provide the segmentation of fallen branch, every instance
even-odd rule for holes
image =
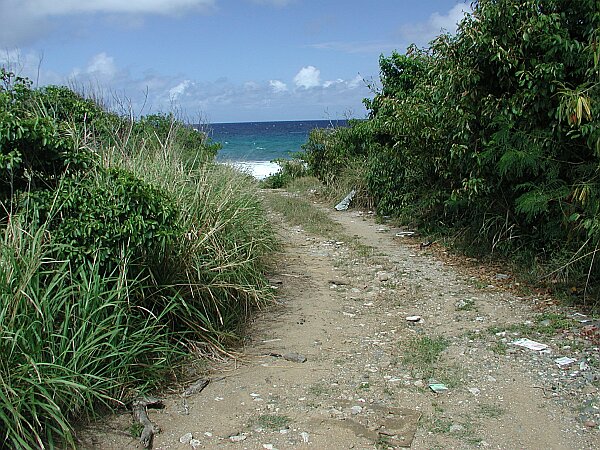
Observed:
[[[153,436],[160,432],[160,428],[150,421],[147,414],[147,410],[148,406],[161,407],[163,406],[162,401],[159,399],[151,397],[136,398],[132,403],[132,412],[134,421],[139,422],[143,427],[143,428],[140,438],[140,443],[146,448],[150,448],[152,443]]]

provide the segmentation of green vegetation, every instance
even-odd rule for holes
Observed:
[[[312,132],[302,154],[310,173],[327,185],[339,184],[349,172],[355,178],[354,185],[374,202],[380,215],[394,215],[406,223],[459,238],[454,240],[472,253],[505,255],[558,283],[566,281],[583,286],[584,300],[600,298],[600,265],[596,263],[600,240],[600,185],[598,179],[600,156],[600,11],[597,0],[480,0],[473,3],[474,12],[463,19],[456,35],[440,35],[425,49],[410,47],[405,54],[394,53],[380,58],[381,86],[374,89],[375,97],[364,101],[370,112],[367,120],[350,122],[350,127]]]
[[[210,142],[204,133],[191,129],[171,115],[154,115],[135,120],[108,112],[97,103],[60,86],[33,90],[29,81],[0,68],[0,316],[0,446],[14,448],[75,448],[74,424],[123,405],[137,395],[155,388],[178,368],[192,347],[223,349],[235,340],[242,322],[252,308],[270,300],[272,293],[264,276],[263,258],[276,244],[257,194],[257,183],[231,169],[211,163],[218,147]]]
[[[262,428],[269,430],[277,431],[283,429],[288,428],[291,421],[289,417],[281,415],[273,414],[263,414],[258,417],[256,421],[256,425]]]
[[[448,348],[449,342],[441,336],[437,337],[422,336],[409,339],[404,344],[404,363],[411,369],[413,376],[417,376],[424,379],[435,378],[449,385],[457,385],[451,374],[449,369],[439,366],[438,362],[442,353]]]

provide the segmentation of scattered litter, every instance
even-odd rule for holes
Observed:
[[[396,237],[407,237],[412,236],[416,234],[416,232],[412,231],[402,231],[395,234]]]
[[[421,250],[430,246],[433,244],[433,241],[425,241],[420,244],[420,248]]]
[[[558,366],[560,367],[564,367],[568,366],[573,363],[577,360],[569,357],[560,357],[562,358],[557,358],[555,361]]]
[[[191,439],[189,442],[189,443],[194,450],[202,447],[202,443],[200,440],[196,439]]]
[[[421,316],[415,315],[411,316],[407,316],[406,318],[406,321],[416,323],[420,323],[422,320]]]
[[[342,211],[347,210],[350,204],[356,193],[356,191],[352,190],[342,201],[335,206],[335,210]]]
[[[548,345],[541,343],[526,338],[522,338],[515,341],[511,344],[526,348],[531,350],[538,351],[546,350],[548,347]]]
[[[262,343],[270,343],[280,341],[283,339],[279,338],[274,338],[276,339],[263,340]]]
[[[389,231],[389,228],[381,227],[376,229],[376,232],[385,232]]]
[[[574,320],[575,320],[580,323],[588,323],[592,321],[590,318],[585,315],[581,313],[575,313],[570,316],[569,317]]]
[[[309,443],[309,437],[310,437],[309,433],[305,432],[301,432],[300,435],[302,438],[304,443]]]
[[[261,395],[257,393],[251,393],[250,396],[254,398],[256,398],[261,397]]]
[[[438,393],[444,392],[448,390],[448,387],[445,385],[441,383],[429,383],[429,387],[433,392]]]
[[[500,273],[499,273],[494,276],[495,281],[496,280],[505,280],[511,277],[509,276],[511,275]]]
[[[179,439],[180,443],[184,444],[188,444],[193,438],[193,437],[192,433],[186,433],[186,434],[180,437]]]
[[[589,369],[589,365],[588,365],[586,360],[582,360],[584,361],[581,361],[579,366],[580,370],[580,371],[584,371]]]
[[[272,444],[263,444],[263,448],[267,450],[277,450],[277,448]]]

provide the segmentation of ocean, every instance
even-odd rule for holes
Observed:
[[[278,171],[279,166],[271,161],[278,159],[290,159],[292,154],[301,150],[301,145],[307,141],[311,129],[320,128],[347,126],[347,120],[309,120],[307,121],[250,122],[242,123],[217,123],[202,127],[209,133],[213,141],[221,143],[223,148],[217,154],[217,162],[232,164],[260,179]]]

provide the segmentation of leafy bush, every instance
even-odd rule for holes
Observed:
[[[597,179],[600,154],[600,12],[595,0],[573,2],[566,0],[481,0],[473,3],[473,12],[465,17],[454,36],[444,34],[434,39],[426,50],[410,47],[404,56],[395,52],[380,59],[381,85],[373,99],[364,101],[370,112],[368,121],[352,124],[348,131],[315,131],[306,146],[305,158],[314,174],[328,185],[355,162],[357,155],[366,155],[366,183],[379,213],[404,217],[417,224],[460,232],[466,243],[482,252],[498,251],[509,256],[515,249],[555,265],[558,273],[578,274],[579,281],[600,286],[600,270],[594,260],[600,246],[600,186]],[[363,146],[353,145],[353,136],[360,137]]]
[[[0,201],[7,202],[15,192],[27,190],[50,189],[55,187],[60,176],[66,172],[74,173],[92,166],[95,155],[89,149],[77,146],[66,124],[56,120],[45,113],[39,94],[31,89],[31,82],[12,73],[0,67],[0,76],[2,83],[0,87]]]
[[[269,176],[261,183],[263,187],[274,189],[283,188],[289,185],[294,180],[306,176],[308,172],[306,165],[304,162],[298,159],[287,160],[283,159],[278,159],[272,162],[277,163],[280,167],[279,171]]]
[[[122,404],[138,392],[152,388],[173,371],[175,359],[194,346],[221,348],[238,337],[239,328],[251,309],[273,298],[264,274],[264,256],[276,245],[253,182],[224,167],[209,164],[217,149],[203,133],[191,129],[170,116],[148,117],[138,121],[106,112],[98,104],[60,86],[33,90],[30,82],[3,70],[0,91],[0,230],[4,239],[0,246],[0,440],[10,448],[75,447],[73,422]]]
[[[75,267],[92,263],[97,264],[101,274],[110,275],[127,262],[129,275],[133,278],[157,274],[177,244],[183,233],[179,220],[178,207],[166,193],[150,185],[123,169],[113,168],[108,170],[100,169],[86,176],[64,178],[56,189],[33,192],[24,197],[22,209],[32,211],[40,225],[44,225],[52,240],[57,243],[55,259],[68,261]]]

